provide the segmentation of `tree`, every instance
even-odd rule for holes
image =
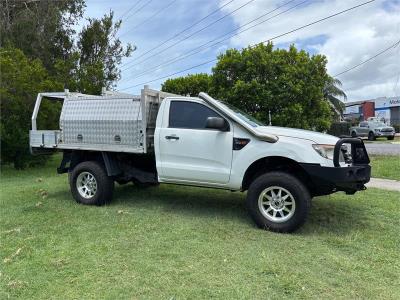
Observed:
[[[231,49],[218,57],[218,61],[213,70],[213,94],[220,99],[229,102],[266,123],[268,122],[268,112],[271,111],[273,125],[310,129],[325,130],[329,128],[331,120],[330,107],[324,98],[323,89],[328,77],[326,70],[326,58],[320,54],[311,56],[303,50],[299,51],[292,45],[288,50],[282,49],[273,49],[273,43],[266,44],[261,44],[241,50]]]
[[[55,77],[58,81],[63,82],[63,87],[71,90],[99,94],[102,87],[113,88],[120,77],[118,66],[121,62],[122,57],[131,55],[133,48],[129,43],[125,48],[116,36],[122,21],[114,21],[112,11],[100,19],[88,18],[88,25],[83,28],[76,39],[76,27],[82,18],[86,4],[84,0],[60,0],[56,1],[44,0],[8,0],[0,2],[0,47],[10,46],[21,49],[27,57],[40,59],[50,75]]]
[[[113,22],[113,11],[108,14],[104,15],[102,19],[96,19],[88,18],[89,24],[83,28],[79,35],[79,39],[77,43],[77,50],[80,54],[77,68],[78,80],[77,78],[78,85],[77,89],[82,92],[96,94],[101,92],[102,87],[109,89],[115,87],[115,82],[120,79],[120,71],[118,67],[123,57],[129,57],[134,48],[129,43],[126,48],[122,46],[122,42],[115,37],[121,25],[121,20]]]
[[[89,19],[87,24],[77,37],[74,29],[82,17],[85,6],[85,0],[61,0],[57,1],[43,0],[7,0],[0,2],[0,43],[1,65],[0,77],[1,85],[1,110],[2,114],[1,129],[2,162],[13,162],[16,168],[21,168],[37,160],[28,153],[28,135],[33,105],[38,92],[68,89],[72,91],[77,91],[95,94],[100,94],[102,87],[113,88],[120,75],[119,65],[123,56],[129,56],[133,49],[129,43],[125,48],[116,36],[121,25],[121,21],[114,22],[112,11],[100,19]],[[43,103],[39,115],[38,124],[46,128],[57,128],[60,105],[53,103],[49,105]]]
[[[174,79],[170,79],[166,80],[162,86],[162,91],[174,93],[181,95],[196,96],[201,92],[210,92],[211,89],[212,79],[211,75],[203,73],[198,74],[188,75],[185,77],[181,77]]]
[[[328,77],[323,90],[325,99],[329,101],[333,110],[335,115],[340,117],[342,115],[345,108],[345,107],[344,103],[339,99],[347,100],[347,96],[343,90],[341,88],[342,84],[340,80],[329,76]]]
[[[323,91],[329,78],[326,72],[326,58],[321,55],[311,56],[304,51],[298,51],[293,45],[287,50],[273,48],[273,43],[261,44],[241,50],[231,49],[220,55],[211,75],[203,74],[191,75],[167,80],[162,87],[164,91],[185,95],[197,95],[199,91],[204,91],[217,98],[228,102],[250,114],[265,123],[269,123],[269,111],[271,111],[273,125],[310,129],[326,130],[330,127],[331,117],[330,103],[324,97]]]
[[[43,157],[36,158],[31,156],[29,152],[29,138],[28,134],[30,127],[30,119],[36,98],[37,92],[60,90],[62,85],[56,82],[51,78],[39,59],[29,60],[20,49],[12,48],[8,47],[0,49],[0,65],[1,79],[0,83],[1,115],[0,129],[1,143],[1,163],[5,163],[9,162],[14,163],[15,168],[20,169],[30,164],[43,160]],[[57,115],[57,105],[49,105],[45,102],[41,107],[40,126],[47,128],[53,128],[58,124]]]
[[[57,59],[67,60],[72,53],[74,44],[73,37],[75,33],[74,27],[82,17],[85,6],[85,0],[61,0],[57,1],[45,0],[6,0],[0,2],[0,47],[11,46],[22,50],[27,57],[40,59],[45,67],[52,76],[55,72],[54,66]]]

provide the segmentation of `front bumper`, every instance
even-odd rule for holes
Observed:
[[[366,189],[365,184],[370,181],[371,168],[369,164],[369,158],[362,140],[357,138],[344,138],[339,140],[335,146],[334,157],[333,162],[335,167],[324,167],[318,164],[311,164],[305,163],[301,164],[302,167],[309,176],[311,183],[311,189],[314,196],[330,194],[337,191],[343,191],[349,194],[353,194],[358,191]],[[341,166],[339,162],[339,158],[343,143],[351,144],[351,161],[347,161],[347,166]]]
[[[369,165],[359,166],[352,166],[336,168],[337,167],[323,167],[318,164],[300,164],[310,177],[312,185],[312,191],[314,196],[331,194],[337,191],[343,191],[349,194],[353,194],[358,191],[366,189],[365,185],[370,179],[371,168]]]
[[[390,137],[395,135],[395,133],[393,132],[384,132],[378,131],[380,132],[375,132],[375,135],[378,137]]]

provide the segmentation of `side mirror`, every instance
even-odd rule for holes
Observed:
[[[206,128],[215,129],[223,131],[229,131],[229,123],[224,119],[220,117],[208,117],[206,121]]]

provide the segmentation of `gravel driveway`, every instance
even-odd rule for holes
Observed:
[[[400,155],[400,144],[379,143],[365,143],[365,146],[367,150],[368,154],[383,155]]]

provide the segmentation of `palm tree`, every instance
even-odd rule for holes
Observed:
[[[329,76],[324,88],[323,93],[324,93],[324,97],[329,103],[335,114],[342,119],[343,112],[345,108],[344,101],[348,100],[347,99],[347,96],[343,90],[341,89],[342,83],[340,80]],[[342,97],[343,101],[339,99]]]

